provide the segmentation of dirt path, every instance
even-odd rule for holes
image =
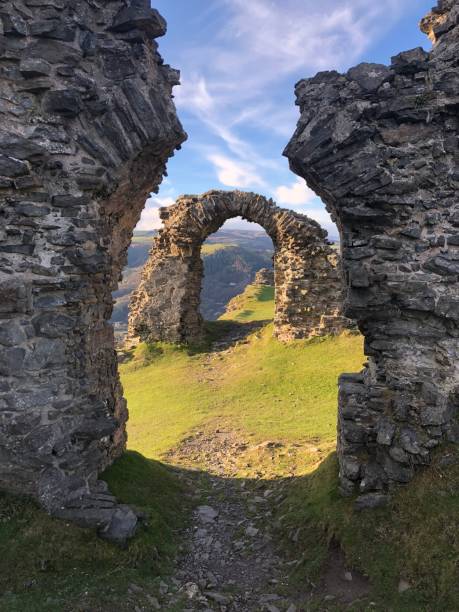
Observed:
[[[167,463],[178,467],[180,475],[196,504],[190,523],[181,537],[183,545],[172,580],[174,587],[166,592],[160,609],[172,611],[243,612],[299,612],[309,609],[308,601],[319,593],[334,606],[319,608],[337,610],[336,603],[347,604],[364,595],[368,590],[366,582],[356,575],[350,578],[339,551],[333,551],[321,585],[303,584],[299,587],[292,584],[291,574],[300,559],[287,559],[280,549],[274,533],[274,510],[284,497],[288,479],[273,480],[268,465],[278,458],[276,454],[287,450],[273,440],[255,444],[249,436],[233,429],[229,423],[209,423],[194,431],[163,458]],[[236,326],[230,329],[225,337],[216,342],[203,363],[202,380],[208,383],[218,379],[218,370],[226,353],[232,351],[237,342],[241,342],[261,325]],[[238,476],[242,465],[255,456],[256,469],[249,479]],[[300,444],[294,446],[288,451],[301,453],[302,449]]]
[[[202,465],[203,471],[190,472],[185,477],[186,483],[200,501],[193,514],[192,522],[184,535],[184,551],[178,562],[176,577],[181,585],[179,591],[170,601],[170,605],[182,605],[179,610],[208,610],[250,612],[258,610],[294,612],[298,609],[287,593],[289,567],[273,543],[272,524],[272,505],[282,493],[268,488],[268,481],[233,478],[238,456],[246,450],[248,444],[232,432],[218,430],[199,432],[183,441],[167,458],[171,463],[189,468],[193,465]]]

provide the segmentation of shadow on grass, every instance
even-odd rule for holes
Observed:
[[[0,494],[0,610],[11,612],[102,610],[133,610],[132,601],[120,602],[119,597],[125,597],[130,583],[154,585],[154,579],[170,569],[176,550],[176,533],[183,525],[189,511],[182,485],[171,469],[157,461],[150,460],[135,452],[127,452],[102,475],[118,499],[135,507],[146,518],[139,526],[136,537],[123,549],[96,536],[95,530],[85,529],[50,517],[31,500],[4,494]]]
[[[257,296],[257,300],[261,302],[274,301],[275,289],[273,286],[267,285],[263,285],[260,290]]]
[[[459,535],[457,531],[459,500],[459,466],[457,449],[447,449],[436,457],[432,466],[419,474],[411,485],[395,492],[389,507],[359,513],[354,510],[353,501],[338,496],[337,457],[332,453],[311,473],[305,476],[273,480],[232,478],[240,486],[244,480],[244,490],[281,487],[283,501],[273,508],[276,531],[287,558],[296,559],[291,575],[292,587],[304,588],[312,582],[318,585],[318,593],[331,546],[339,545],[349,565],[367,574],[373,586],[371,597],[377,603],[371,609],[409,611],[454,610],[459,598],[457,571],[459,559]],[[120,501],[135,506],[145,518],[135,537],[124,550],[99,539],[92,530],[86,530],[49,517],[31,501],[7,495],[0,495],[0,609],[10,612],[72,610],[132,610],[143,596],[132,592],[131,584],[139,585],[148,596],[157,595],[159,578],[171,571],[181,532],[190,516],[192,505],[182,482],[210,478],[208,473],[165,465],[128,451],[102,475]],[[397,592],[400,578],[410,586],[406,592]],[[340,610],[339,606],[325,609]]]
[[[431,466],[419,471],[412,483],[393,491],[387,507],[357,512],[354,507],[354,499],[344,498],[338,493],[338,466],[336,452],[329,455],[312,474],[292,480],[288,495],[277,512],[282,516],[280,535],[289,550],[295,550],[303,557],[292,578],[301,581],[318,579],[323,571],[330,547],[338,544],[345,555],[347,563],[369,577],[373,588],[372,599],[381,605],[371,609],[410,611],[456,610],[459,599],[459,534],[458,530],[459,508],[459,452],[456,447],[442,449],[435,455]],[[399,592],[400,581],[404,583],[405,592]],[[287,537],[294,534],[295,543]]]
[[[264,320],[245,322],[230,320],[204,321],[204,337],[201,343],[184,346],[190,356],[202,353],[207,353],[231,346],[238,342],[244,341],[251,334],[260,329],[272,321],[272,319]],[[225,346],[219,347],[214,345],[220,344]]]
[[[265,320],[246,322],[242,322],[230,320],[204,321],[204,336],[200,342],[185,344],[176,344],[161,342],[142,343],[131,349],[118,351],[118,363],[136,365],[143,367],[152,363],[158,358],[162,356],[166,350],[182,351],[188,355],[191,356],[212,352],[218,349],[214,345],[221,343],[227,345],[223,348],[227,348],[237,342],[245,340],[248,336],[271,322],[270,318],[269,320]]]

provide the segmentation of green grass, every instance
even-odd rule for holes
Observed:
[[[241,322],[266,321],[273,319],[274,315],[274,287],[266,286],[248,285],[243,293],[230,301],[227,307],[227,312],[220,317],[220,320],[233,320]]]
[[[0,610],[11,612],[35,612],[65,610],[133,610],[128,594],[128,586],[132,583],[143,586],[151,592],[155,592],[154,577],[167,570],[174,551],[174,531],[182,525],[184,518],[182,491],[171,471],[158,462],[149,460],[134,452],[128,452],[104,473],[103,477],[119,500],[133,505],[145,514],[147,520],[140,526],[138,536],[124,549],[98,538],[92,530],[79,528],[72,524],[53,519],[36,507],[33,502],[8,495],[0,495]]]
[[[342,370],[359,370],[363,364],[362,341],[360,336],[351,335],[307,341],[298,341],[288,344],[281,343],[272,338],[273,327],[271,323],[252,337],[249,344],[238,346],[226,363],[221,382],[222,396],[225,406],[225,414],[260,439],[273,438],[290,442],[318,439],[322,442],[334,441],[336,431],[337,379]]]
[[[143,232],[135,232],[132,238],[132,244],[136,245],[145,244],[152,244],[155,236],[155,233],[151,231],[147,231]]]
[[[130,413],[128,424],[128,446],[150,458],[158,458],[183,438],[190,429],[198,425],[209,413],[210,396],[209,389],[199,383],[197,379],[202,355],[190,356],[186,348],[158,344],[154,350],[143,344],[136,349],[133,360],[120,368],[124,390]]]
[[[293,578],[300,583],[317,580],[326,560],[330,543],[339,543],[348,563],[368,576],[373,587],[370,599],[376,604],[370,609],[383,611],[420,612],[456,612],[459,599],[459,455],[457,450],[445,448],[437,454],[432,466],[418,473],[412,483],[395,491],[388,507],[360,512],[353,510],[353,499],[346,499],[338,495],[337,460],[334,452],[313,472],[296,480],[289,489],[289,494],[278,510],[277,517],[280,521],[280,533],[282,538],[293,531],[298,535],[297,543],[286,539],[286,546],[292,556],[304,559]],[[399,580],[405,581],[411,586],[406,592],[398,593]],[[445,456],[456,457],[456,461],[443,466]]]
[[[272,325],[268,325],[259,332],[252,335],[246,344],[242,344],[222,361],[217,360],[213,363],[212,380],[201,382],[205,373],[206,353],[190,355],[185,348],[157,344],[154,350],[141,344],[137,349],[133,361],[120,367],[124,389],[130,412],[128,425],[129,447],[151,458],[159,458],[182,439],[188,431],[209,419],[230,422],[257,440],[270,438],[287,442],[310,439],[333,444],[336,429],[337,377],[342,371],[359,369],[363,361],[361,336],[349,335],[312,341],[299,341],[286,345],[274,340]]]

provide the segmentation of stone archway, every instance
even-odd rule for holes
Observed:
[[[0,113],[0,409],[0,486],[4,489],[35,497],[51,514],[99,528],[105,537],[124,538],[133,531],[137,519],[131,509],[119,506],[96,476],[125,449],[127,411],[118,377],[112,327],[108,323],[112,308],[111,293],[118,281],[133,231],[149,193],[161,183],[167,159],[186,137],[176,116],[171,97],[172,86],[178,83],[178,73],[162,62],[154,38],[164,35],[167,25],[148,0],[97,2],[82,0],[74,2],[2,2],[0,56],[3,89]]]
[[[326,240],[327,233],[314,221],[303,215],[276,206],[273,201],[257,194],[237,191],[226,192],[214,190],[199,196],[183,196],[173,205],[159,212],[164,225],[155,240],[150,257],[143,271],[141,284],[131,300],[129,323],[129,337],[150,341],[158,340],[182,343],[195,343],[203,338],[203,322],[199,311],[201,287],[203,276],[203,264],[200,256],[201,246],[208,236],[218,230],[226,220],[238,216],[262,226],[273,241],[276,297],[276,307],[274,323],[275,335],[282,341],[341,332],[347,322],[341,315],[342,291],[341,273],[336,253]]]
[[[345,315],[356,319],[364,336],[369,365],[362,374],[341,376],[339,400],[339,454],[342,491],[381,492],[393,483],[409,482],[419,465],[429,464],[431,451],[445,440],[459,442],[458,416],[459,396],[459,293],[458,120],[459,6],[455,0],[442,0],[421,25],[435,43],[431,54],[419,48],[394,56],[391,66],[361,64],[344,75],[327,71],[297,84],[296,93],[302,119],[285,153],[292,167],[323,199],[341,231],[343,264],[347,289]],[[379,503],[385,496],[373,493],[361,503]]]
[[[9,0],[2,2],[0,56],[3,89],[0,110],[0,487],[32,496],[52,514],[100,528],[104,536],[124,538],[132,533],[137,519],[131,509],[119,506],[96,476],[124,449],[127,412],[118,379],[112,329],[107,323],[112,307],[112,296],[133,231],[148,194],[159,186],[168,158],[185,138],[170,97],[179,74],[163,63],[153,39],[165,33],[165,22],[146,0],[28,2]],[[361,65],[344,74],[322,73],[296,86],[302,120],[286,152],[292,167],[323,197],[340,228],[347,293],[346,314],[357,319],[366,340],[369,366],[364,373],[340,378],[339,449],[342,490],[379,491],[394,482],[409,482],[417,465],[429,463],[431,450],[445,440],[458,441],[457,411],[459,403],[458,300],[458,94],[459,8],[454,0],[442,0],[422,25],[436,44],[431,54],[418,49],[395,56],[391,66]]]

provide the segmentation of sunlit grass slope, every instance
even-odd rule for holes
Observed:
[[[179,442],[190,429],[210,419],[224,419],[261,441],[268,438],[289,442],[310,438],[333,443],[336,427],[337,377],[344,370],[359,370],[363,361],[361,337],[348,335],[312,342],[298,341],[286,346],[272,337],[272,325],[268,325],[261,332],[250,335],[249,340],[221,359],[213,361],[211,380],[205,378],[206,354],[189,355],[185,349],[167,346],[150,348],[140,345],[132,362],[121,367],[122,380],[130,412],[130,420],[128,424],[129,447],[155,459]]]
[[[226,362],[222,380],[224,391],[225,413],[233,418],[245,429],[255,434],[261,439],[273,438],[292,442],[317,439],[323,442],[334,442],[336,433],[337,379],[342,372],[360,370],[364,359],[362,349],[362,338],[357,335],[346,335],[308,341],[296,341],[286,345],[273,338],[273,328],[271,323],[260,333],[252,337],[249,344],[238,346]]]
[[[220,320],[232,320],[241,322],[266,321],[273,319],[274,315],[274,287],[266,285],[248,285],[242,294],[232,299],[227,306],[227,310],[220,318]]]
[[[237,246],[236,244],[226,243],[207,243],[202,245],[201,250],[201,255],[205,256],[208,255],[212,254],[218,251]]]
[[[148,457],[159,457],[184,437],[187,432],[207,417],[211,408],[211,390],[200,383],[198,378],[202,356],[190,356],[185,348],[168,345],[157,345],[153,348],[142,344],[136,350],[132,360],[129,364],[120,367],[125,396],[128,402],[130,417],[128,423],[129,448],[140,452]]]

